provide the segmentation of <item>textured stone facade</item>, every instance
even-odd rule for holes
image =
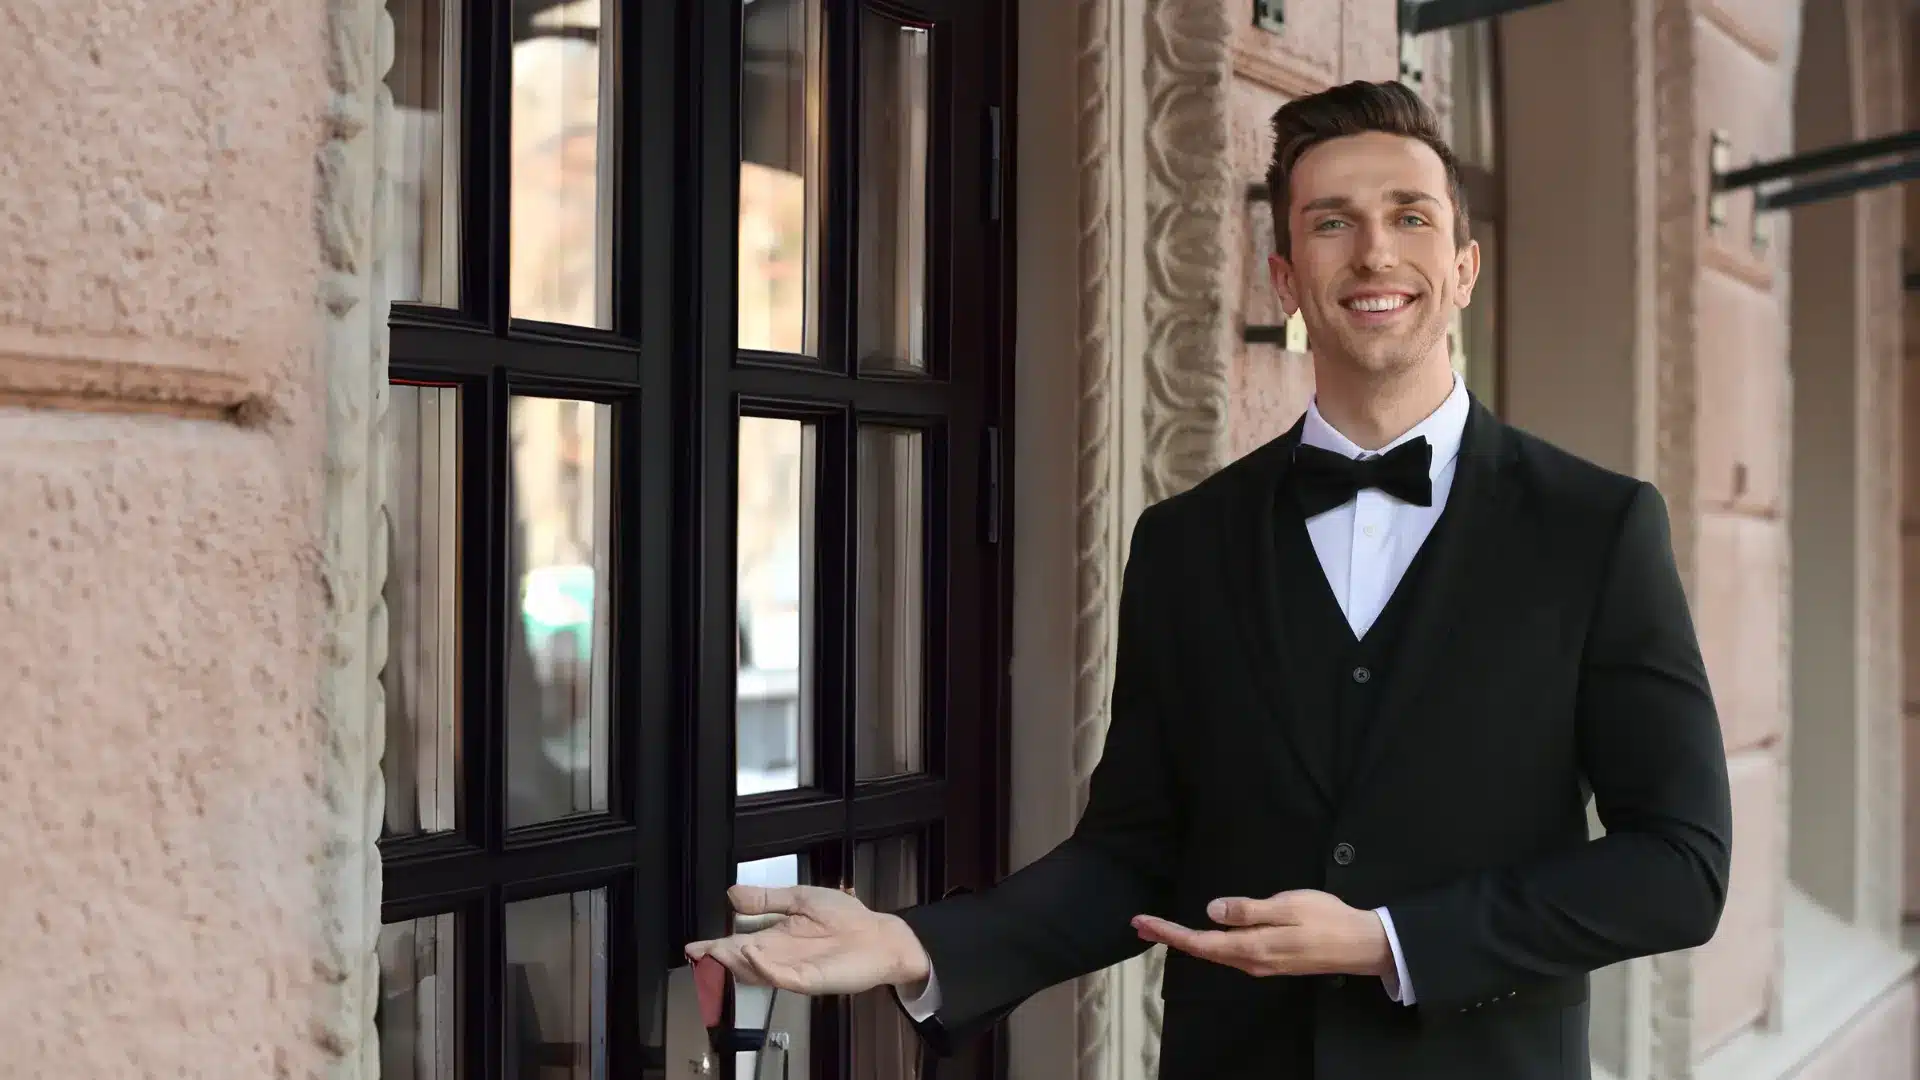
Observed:
[[[319,1076],[341,1053],[328,1013],[336,976],[321,934],[338,917],[337,894],[325,884],[338,817],[325,764],[337,732],[319,694],[329,604],[321,524],[328,390],[315,360],[323,328],[315,159],[327,121],[326,6],[280,0],[238,6],[192,0],[75,4],[22,0],[0,15],[0,247],[0,590],[6,610],[0,644],[9,683],[0,754],[0,880],[8,959],[0,967],[2,1076]]]

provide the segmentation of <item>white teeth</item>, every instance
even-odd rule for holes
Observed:
[[[1346,304],[1350,309],[1363,312],[1383,312],[1397,309],[1409,302],[1406,296],[1379,296],[1352,299]]]

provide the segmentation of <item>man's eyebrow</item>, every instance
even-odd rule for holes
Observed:
[[[1301,208],[1303,213],[1312,213],[1329,210],[1341,210],[1351,208],[1354,204],[1352,200],[1344,196],[1326,196],[1308,201]]]
[[[1301,207],[1303,214],[1352,209],[1356,204],[1350,197],[1335,195],[1310,200]],[[1396,189],[1388,192],[1388,197],[1395,205],[1404,206],[1426,203],[1438,206],[1440,201],[1437,197],[1415,189]]]

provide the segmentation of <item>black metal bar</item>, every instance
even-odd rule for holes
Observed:
[[[1887,156],[1920,151],[1920,131],[1910,131],[1795,155],[1769,162],[1759,163],[1713,177],[1714,191],[1736,190],[1775,180],[1785,179]]]
[[[1548,3],[1555,0],[1426,0],[1422,2],[1403,0],[1400,9],[1400,30],[1402,34],[1422,34],[1489,19]]]
[[[1905,272],[1904,279],[1904,291],[1911,293],[1920,293],[1920,270],[1910,270]]]
[[[1248,344],[1275,345],[1284,345],[1286,340],[1286,328],[1284,324],[1275,325],[1249,325],[1244,328],[1243,341]]]
[[[999,222],[1003,215],[1003,204],[1002,187],[1004,171],[1002,144],[1003,135],[1002,112],[1000,105],[990,105],[988,109],[988,156],[987,167],[988,213],[990,221]]]
[[[1755,196],[1755,211],[1784,209],[1844,197],[1881,187],[1920,179],[1920,156],[1910,159],[1872,169],[1860,170],[1830,179],[1806,182],[1773,192],[1757,192]]]

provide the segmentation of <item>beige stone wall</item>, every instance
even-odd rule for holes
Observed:
[[[1756,244],[1750,198],[1733,198],[1725,227],[1708,231],[1699,252],[1695,368],[1698,406],[1693,453],[1696,536],[1693,591],[1701,641],[1722,718],[1736,818],[1733,885],[1718,936],[1696,955],[1693,990],[1695,1053],[1701,1055],[1764,1015],[1778,986],[1785,775],[1784,736],[1790,720],[1784,667],[1787,621],[1788,368],[1783,244]],[[1692,26],[1697,130],[1726,130],[1738,162],[1781,157],[1793,149],[1793,87],[1797,0],[1747,0],[1699,7]]]
[[[324,412],[316,351],[315,159],[323,98],[323,5],[276,0],[236,5],[193,0],[80,4],[17,0],[0,26],[0,416],[0,657],[11,689],[0,749],[0,934],[9,944],[0,971],[0,1076],[311,1076],[326,1056],[314,1034],[321,907],[318,819],[319,485]]]

